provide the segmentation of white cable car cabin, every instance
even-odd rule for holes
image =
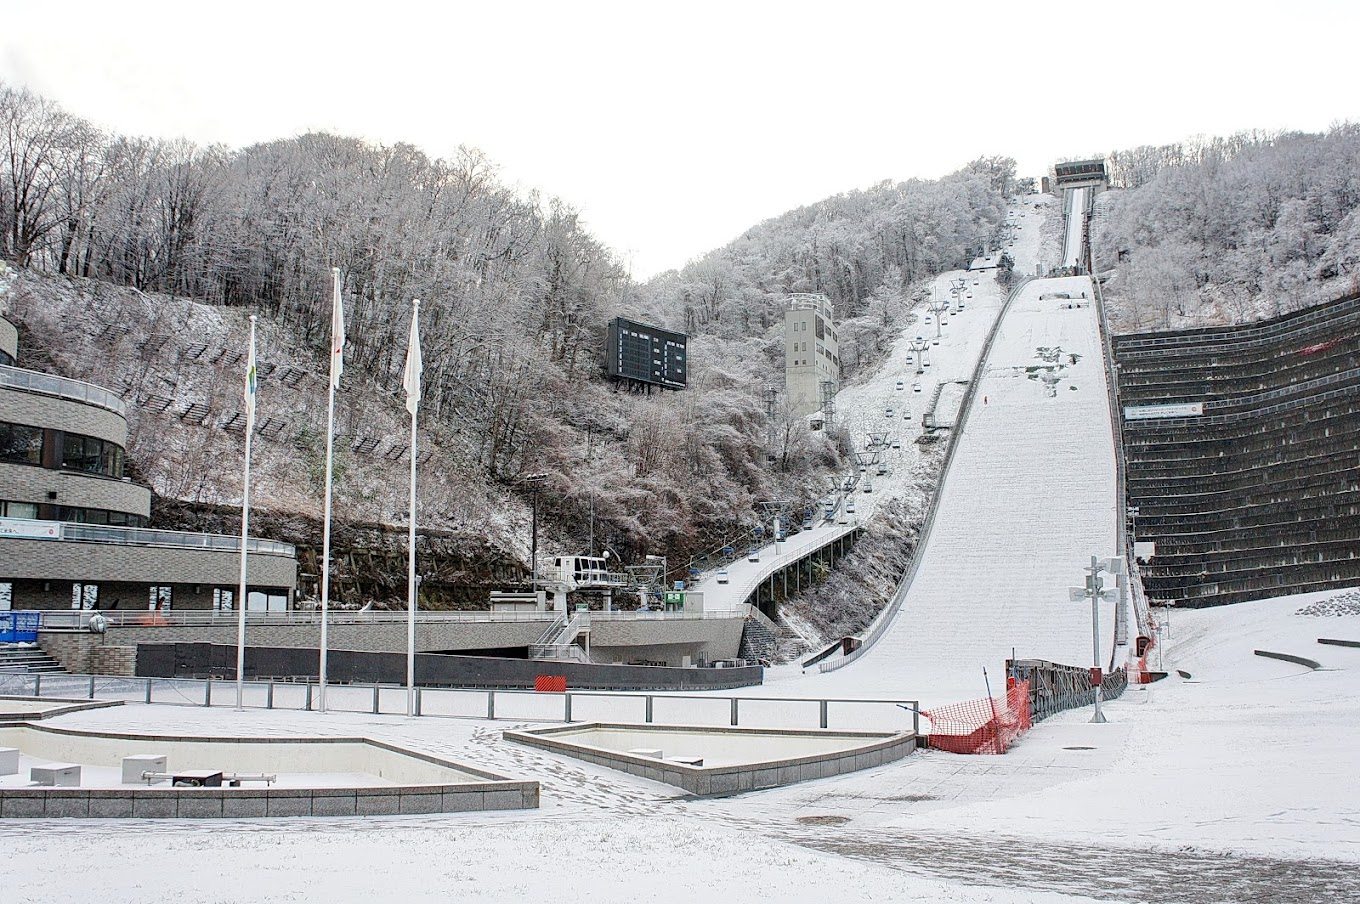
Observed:
[[[624,575],[608,571],[606,558],[600,557],[578,556],[561,556],[553,559],[556,581],[565,585],[570,590],[596,587],[601,588],[622,586],[627,582]]]

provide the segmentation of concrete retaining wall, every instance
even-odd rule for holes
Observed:
[[[423,686],[486,688],[532,688],[536,677],[546,675],[565,676],[569,688],[625,690],[695,690],[728,689],[758,685],[763,681],[763,669],[757,666],[729,669],[702,669],[557,662],[436,654],[416,655],[416,684]],[[136,677],[192,678],[209,676],[235,679],[235,646],[200,643],[138,644]],[[328,660],[328,679],[337,683],[380,684],[404,684],[406,679],[405,653],[330,650]],[[246,679],[290,677],[316,678],[319,657],[315,649],[248,647],[246,653]]]
[[[738,654],[744,618],[735,615],[731,618],[683,618],[597,621],[592,626],[592,656],[597,661],[623,663],[633,660],[647,660],[679,667],[686,655],[693,662],[735,658]],[[423,621],[417,624],[416,651],[439,653],[463,650],[504,650],[534,644],[553,619],[547,614],[541,620],[489,622]],[[202,642],[235,645],[238,627],[228,612],[218,624],[195,626],[109,626],[109,643],[132,646],[144,643]],[[406,652],[408,627],[402,621],[353,623],[333,622],[329,629],[329,642],[336,649],[378,652]],[[253,646],[319,649],[320,623],[247,625],[247,642]]]

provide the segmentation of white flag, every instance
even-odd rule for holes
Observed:
[[[414,300],[408,347],[408,351],[402,385],[407,395],[406,407],[413,416],[417,413],[421,394],[421,383],[423,364],[420,346],[418,322],[419,300]]]
[[[252,317],[250,344],[246,368],[244,391],[244,400],[247,422],[247,430],[254,423],[257,391],[257,376],[256,353],[254,331],[254,317]]]
[[[332,330],[331,363],[331,384],[332,388],[338,388],[343,370],[343,350],[346,342],[341,287],[341,272],[339,268],[333,268],[333,307]]]

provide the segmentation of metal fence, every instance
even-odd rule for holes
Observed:
[[[1018,682],[1028,682],[1032,722],[1036,723],[1057,713],[1095,704],[1095,689],[1091,683],[1090,670],[1041,660],[1016,660],[1007,662],[1007,673]],[[1127,688],[1128,681],[1125,669],[1103,672],[1101,679],[1102,700],[1107,701],[1120,697]]]
[[[910,731],[919,732],[919,706],[916,700],[769,697],[591,691],[542,692],[527,690],[416,688],[415,715],[423,717],[469,718],[532,722],[641,722],[647,724]],[[0,694],[68,699],[77,698],[205,707],[235,707],[236,698],[234,680],[137,678],[58,674],[0,674]],[[326,706],[330,712],[406,715],[407,687],[393,684],[355,685],[328,685]],[[317,684],[280,681],[246,681],[242,700],[246,709],[315,710],[318,702]]]
[[[110,627],[236,626],[239,614],[231,610],[170,610],[151,611],[144,609],[98,610]],[[446,623],[547,622],[561,619],[556,612],[492,611],[425,611],[417,611],[417,624]],[[749,607],[742,606],[735,609],[694,612],[623,610],[609,612],[591,611],[591,621],[671,621],[745,618]],[[308,625],[321,623],[320,609],[306,610],[247,611],[247,625]],[[329,624],[358,624],[405,623],[409,617],[406,611],[373,610],[365,611],[331,609],[326,616]],[[90,610],[41,610],[43,629],[86,629],[95,612]]]

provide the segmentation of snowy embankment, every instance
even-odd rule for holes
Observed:
[[[1035,793],[929,813],[929,828],[945,832],[1001,832],[1032,838],[1104,839],[1122,845],[1216,850],[1279,857],[1320,857],[1360,862],[1360,783],[1354,779],[1360,740],[1360,649],[1318,644],[1318,637],[1360,640],[1360,604],[1351,603],[1348,615],[1303,615],[1337,594],[1323,592],[1200,610],[1155,611],[1163,625],[1164,649],[1151,655],[1172,673],[1162,682],[1131,690],[1107,709],[1112,725],[1089,725],[1089,710],[1073,711],[1041,724],[1005,756],[1019,770],[1081,762],[1088,765],[1070,780]],[[1302,655],[1322,663],[1319,671],[1253,655],[1259,649]],[[905,829],[917,823],[908,817],[894,823]]]

